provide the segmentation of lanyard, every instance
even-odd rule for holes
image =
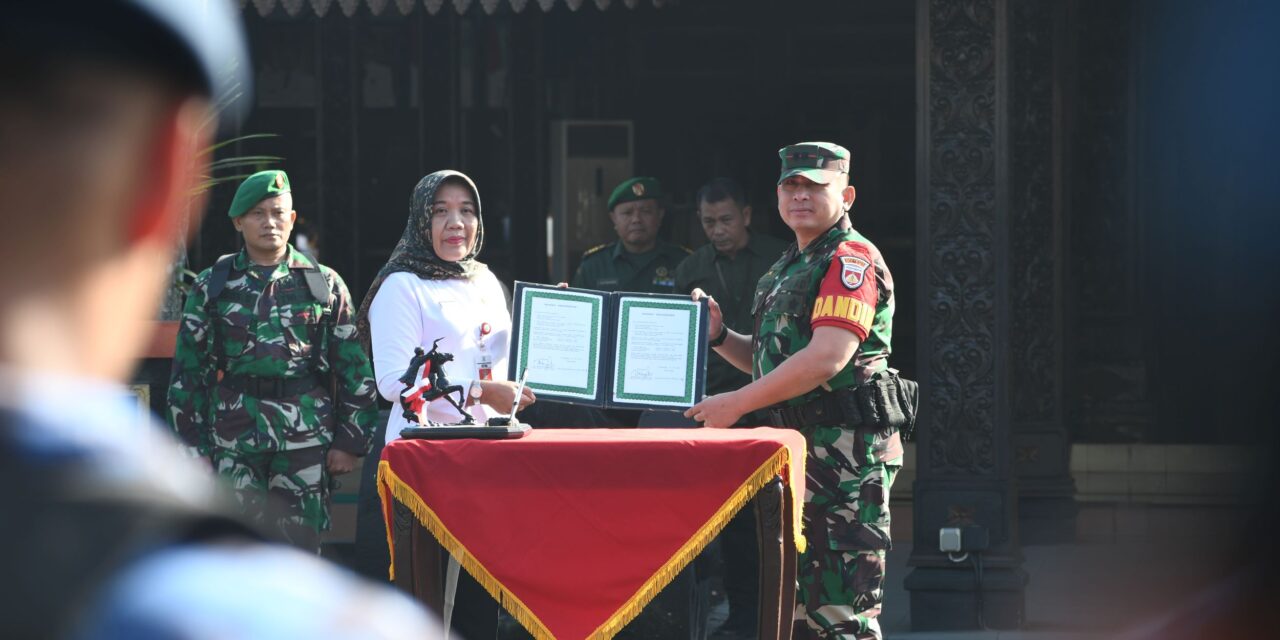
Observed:
[[[482,322],[479,328],[478,347],[478,352],[476,360],[477,370],[477,379],[482,380],[492,380],[492,369],[493,361],[488,349],[485,339],[491,332],[491,325],[487,322]]]

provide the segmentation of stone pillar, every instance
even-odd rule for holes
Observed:
[[[1017,530],[1015,479],[1012,464],[1010,381],[1010,234],[1008,55],[1008,0],[917,0],[918,121],[917,240],[921,407],[914,501],[914,542],[906,588],[911,593],[912,629],[1016,628],[1023,622],[1026,575],[1022,569]],[[989,548],[958,563],[939,551],[939,528],[972,525],[987,529]],[[976,587],[981,566],[981,590]]]
[[[1063,384],[1063,265],[1064,227],[1063,220],[1063,103],[1060,91],[1067,27],[1066,2],[1012,1],[1009,7],[1009,100],[1010,164],[1009,273],[1011,402],[1013,442],[1013,468],[1017,479],[1020,540],[1025,544],[1071,542],[1075,537],[1075,486],[1069,470],[1070,440],[1064,421]]]

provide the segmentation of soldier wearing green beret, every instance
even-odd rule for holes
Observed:
[[[329,528],[329,477],[351,471],[357,458],[367,453],[377,416],[371,365],[357,339],[350,296],[340,276],[293,247],[288,241],[296,218],[288,178],[283,171],[271,170],[253,174],[240,185],[228,213],[245,244],[240,252],[224,256],[198,276],[187,300],[175,350],[169,398],[169,420],[181,439],[233,486],[243,510],[298,547],[319,552],[319,533]]]
[[[608,201],[609,215],[619,239],[615,242],[597,246],[585,252],[581,263],[571,282],[572,286],[599,290],[650,293],[676,293],[676,267],[690,253],[689,249],[660,240],[657,236],[664,214],[662,186],[654,177],[636,177],[623,182],[614,189]]]
[[[849,181],[849,150],[829,142],[807,142],[781,148],[782,170],[777,187],[778,211],[796,240],[757,282],[752,305],[754,331],[742,334],[726,327],[721,306],[710,300],[710,344],[720,356],[752,375],[753,381],[740,389],[710,396],[685,413],[708,427],[730,427],[749,411],[768,409],[773,425],[800,430],[808,445],[804,526],[809,548],[797,559],[796,638],[881,638],[878,617],[881,612],[886,552],[890,547],[889,491],[902,463],[903,448],[899,431],[912,427],[917,388],[888,367],[894,300],[893,279],[877,247],[852,227],[849,214],[857,193]],[[700,288],[692,293],[695,300],[706,295]]]

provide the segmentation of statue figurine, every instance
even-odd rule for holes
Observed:
[[[461,385],[451,385],[444,373],[443,364],[453,360],[453,354],[439,352],[438,343],[443,338],[437,338],[429,352],[424,352],[421,347],[416,347],[406,372],[398,380],[406,386],[400,397],[400,403],[403,409],[405,419],[426,427],[434,425],[427,418],[427,405],[436,399],[444,398],[462,414],[464,420],[458,424],[469,425],[475,424],[475,419],[465,408],[465,391]],[[423,369],[421,378],[417,377],[419,368]]]

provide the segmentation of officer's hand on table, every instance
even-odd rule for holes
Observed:
[[[696,404],[684,413],[685,417],[698,421],[705,427],[712,428],[728,428],[737,423],[744,413],[738,408],[742,404],[736,401],[735,392],[728,392],[707,397],[702,401]]]
[[[569,283],[565,282],[560,282],[555,286],[558,288],[565,289],[569,287]]]
[[[480,402],[502,412],[508,411],[512,405],[515,398],[515,390],[519,386],[516,382],[487,380],[480,382],[482,391]],[[519,408],[522,409],[535,402],[536,398],[531,388],[525,386],[521,391]]]
[[[709,296],[701,288],[695,288],[691,293],[691,297],[694,302],[704,298],[708,299],[709,311],[709,320],[708,333],[709,339],[713,339],[719,335],[722,328],[723,320],[723,315],[720,307],[713,297]]]
[[[341,450],[331,448],[327,455],[327,461],[326,468],[329,473],[333,475],[340,475],[353,471],[357,460],[356,456]]]

